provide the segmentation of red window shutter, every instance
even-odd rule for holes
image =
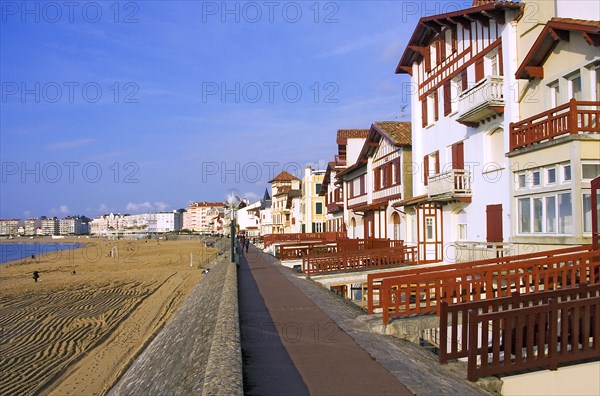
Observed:
[[[451,112],[451,83],[450,81],[446,81],[443,86],[443,90],[444,112],[444,116],[448,116]]]
[[[455,25],[452,29],[452,50],[453,52],[457,50],[457,28]]]
[[[464,144],[462,141],[452,145],[452,163],[453,169],[464,169]]]
[[[439,117],[438,95],[438,93],[437,88],[434,92],[433,100],[434,110],[434,121],[438,121]]]
[[[487,242],[502,242],[503,240],[502,211],[503,213],[502,204],[496,205],[487,205],[486,210]]]
[[[399,184],[401,183],[400,164],[400,160],[399,158],[394,162],[395,172],[395,177],[394,184]]]
[[[435,163],[435,174],[439,174],[440,172],[440,166],[439,155],[439,151],[437,151],[434,153]]]
[[[446,53],[446,42],[445,38],[446,36],[446,32],[444,31],[445,32],[441,33],[439,42],[440,48],[440,56],[441,54],[440,62],[446,59],[447,54]]]
[[[386,181],[386,187],[393,185],[392,174],[392,164],[391,162],[386,165],[387,174]]]
[[[467,71],[467,70],[465,69],[461,71],[461,88],[464,93],[468,88]]]
[[[424,181],[424,185],[427,186],[428,185],[429,169],[429,161],[428,155],[425,155],[423,161],[423,167]]]
[[[428,72],[431,70],[431,51],[430,46],[427,46],[426,52],[425,55],[425,71]]]
[[[475,78],[476,82],[480,81],[484,76],[484,62],[483,58],[481,58],[475,62]]]
[[[422,100],[422,126],[423,128],[427,126],[428,125],[427,114],[427,99],[425,96]]]

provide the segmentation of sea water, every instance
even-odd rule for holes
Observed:
[[[83,245],[78,243],[58,242],[41,242],[19,243],[0,243],[0,263],[23,259],[24,258],[30,258],[34,255],[36,259],[39,255],[53,253],[47,258],[56,260],[59,259],[63,252],[82,247]]]

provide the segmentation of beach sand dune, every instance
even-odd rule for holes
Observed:
[[[26,394],[86,395],[106,393],[137,355],[164,324],[202,276],[200,268],[207,266],[216,253],[216,249],[204,248],[200,241],[97,241],[88,243],[81,249],[59,252],[0,266],[0,395]],[[39,270],[40,278],[34,283],[32,273]],[[193,256],[193,266],[190,265],[190,252]]]

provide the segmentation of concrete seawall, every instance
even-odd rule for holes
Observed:
[[[206,395],[243,395],[243,384],[237,294],[237,275],[236,266],[228,261],[227,256],[223,256],[211,264],[211,270],[189,295],[171,320],[140,355],[109,393],[109,395],[187,394]]]

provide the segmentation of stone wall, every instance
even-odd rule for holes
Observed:
[[[223,394],[230,395],[243,395],[243,382],[238,310],[237,277],[236,265],[229,262],[228,257],[224,255],[215,261],[206,276],[189,295],[171,320],[141,354],[109,393],[111,395],[181,394],[210,395]]]

